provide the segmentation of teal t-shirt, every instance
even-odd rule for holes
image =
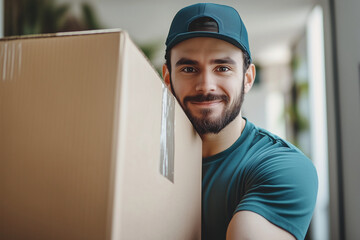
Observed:
[[[318,185],[317,173],[314,166],[310,160],[294,146],[287,142],[263,129],[257,127],[246,119],[246,125],[240,137],[234,144],[224,151],[212,156],[203,159],[202,194],[202,239],[207,240],[214,239],[218,240],[225,239],[228,225],[233,215],[237,212],[243,210],[251,211],[261,215],[272,223],[289,232],[298,239],[304,239],[315,207]]]

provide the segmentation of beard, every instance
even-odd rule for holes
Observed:
[[[203,95],[201,94],[193,96],[189,96],[185,97],[181,105],[184,111],[191,122],[196,131],[201,135],[209,133],[217,134],[230,123],[239,115],[244,98],[244,82],[239,96],[236,96],[235,101],[231,104],[227,95],[217,95],[211,94]],[[210,109],[204,109],[200,111],[201,117],[197,117],[192,114],[190,110],[187,106],[188,102],[193,101],[197,102],[210,101],[215,100],[222,100],[225,104],[224,108],[221,114],[217,118],[213,119],[209,117],[213,111]]]

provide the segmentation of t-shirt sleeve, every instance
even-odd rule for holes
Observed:
[[[315,168],[311,161],[302,154],[296,151],[287,151],[289,152],[275,153],[264,156],[254,161],[245,174],[245,193],[236,208],[234,214],[239,211],[244,210],[252,211],[262,216],[272,223],[289,232],[298,239],[304,239],[313,213],[316,201],[318,185],[318,180]]]

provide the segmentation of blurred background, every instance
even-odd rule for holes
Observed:
[[[243,115],[256,124],[290,141],[300,148],[314,163],[317,168],[319,177],[319,194],[315,212],[307,238],[315,240],[340,239],[360,239],[360,235],[356,225],[359,220],[360,191],[357,186],[360,155],[359,150],[360,145],[355,141],[359,133],[360,65],[360,31],[356,23],[360,22],[357,12],[360,8],[359,0],[255,0],[251,1],[239,0],[213,1],[212,2],[233,6],[240,14],[248,30],[251,50],[254,62],[257,68],[257,75],[254,87],[246,97],[243,109]],[[0,0],[0,36],[8,36],[112,28],[120,28],[126,30],[134,41],[142,50],[159,72],[164,61],[165,40],[172,18],[180,8],[201,1],[183,0],[87,0]]]

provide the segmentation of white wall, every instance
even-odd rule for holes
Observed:
[[[322,8],[317,5],[309,16],[307,27],[308,64],[309,76],[309,87],[310,109],[310,118],[311,153],[311,158],[313,161],[317,170],[319,183],[318,195],[314,215],[312,221],[312,233],[313,239],[320,240],[329,240],[329,185],[328,165],[327,124],[326,100],[325,91],[325,71],[324,48],[324,35],[323,12]]]
[[[360,57],[360,30],[358,26],[360,19],[359,11],[360,7],[360,0],[329,0],[324,2],[325,10],[328,10],[325,16],[326,23],[325,24],[325,50],[326,58],[328,123],[330,183],[330,206],[331,228],[331,239],[336,239],[346,240],[359,239],[360,235],[360,230],[359,226],[360,218],[360,190],[359,186],[360,180],[360,144],[358,139],[360,134],[360,75],[359,71]],[[334,33],[335,26],[335,38],[331,39],[331,32]],[[341,231],[342,226],[344,229],[344,236],[342,236]],[[330,20],[335,20],[334,25]],[[343,208],[343,218],[341,213]]]
[[[360,218],[360,189],[359,185],[360,181],[360,142],[358,139],[360,135],[360,85],[359,73],[360,57],[360,31],[359,27],[360,19],[360,0],[334,0],[335,4],[336,36],[338,74],[337,78],[338,82],[340,108],[338,114],[340,114],[341,146],[341,152],[343,172],[344,196],[345,235],[346,239],[359,239],[360,235],[360,230],[359,226]]]
[[[338,144],[336,120],[337,112],[336,107],[335,109],[336,103],[334,93],[335,93],[334,74],[334,57],[335,55],[333,45],[334,42],[332,38],[333,30],[332,18],[330,0],[320,0],[323,9],[324,17],[324,37],[325,69],[326,93],[327,116],[328,136],[329,184],[329,191],[330,203],[329,212],[330,216],[329,220],[330,224],[330,240],[341,240],[341,234],[340,205],[339,207],[340,199],[340,192],[338,178],[338,150],[337,148]]]
[[[285,119],[283,117],[285,109],[285,94],[288,90],[288,86],[291,81],[291,70],[288,63],[276,63],[273,65],[264,65],[261,69],[261,83],[254,85],[248,94],[246,94],[242,109],[243,116],[248,118],[252,122],[258,126],[267,130],[285,139],[286,137]]]

